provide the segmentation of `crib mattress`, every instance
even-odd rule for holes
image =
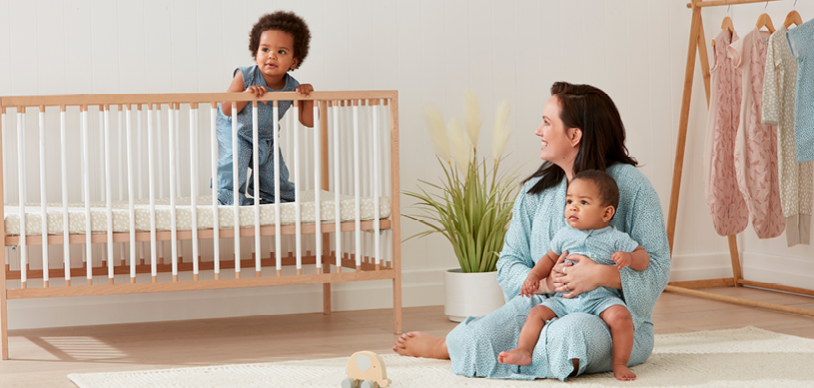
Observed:
[[[42,211],[40,203],[27,203],[25,209],[25,235],[42,235]],[[212,196],[197,196],[197,229],[210,229],[214,227]],[[84,202],[69,203],[69,234],[86,234],[85,222],[86,218]],[[178,197],[176,201],[176,230],[192,230],[191,197]],[[113,225],[113,232],[129,232],[129,203],[125,201],[114,201],[112,205]],[[64,234],[63,203],[48,203],[47,214],[48,234]],[[94,201],[91,205],[91,229],[93,233],[107,232],[107,215],[106,202]],[[135,200],[135,227],[137,231],[151,231],[151,221],[149,199]],[[156,231],[171,231],[171,211],[169,198],[156,199]],[[301,192],[301,223],[315,223],[316,217],[315,190]],[[5,204],[5,227],[6,235],[20,235],[20,211],[19,204]],[[321,190],[320,199],[321,206],[319,219],[323,222],[335,222],[335,198],[333,193]],[[355,197],[348,195],[340,195],[340,221],[355,220]],[[219,229],[235,228],[234,206],[222,206],[218,207]],[[249,228],[255,225],[255,206],[241,206],[239,210],[240,228]],[[280,216],[282,225],[294,225],[296,218],[296,203],[282,203]],[[262,226],[275,225],[276,206],[272,204],[260,205],[260,222]],[[370,220],[374,218],[375,198],[361,197],[361,220]],[[391,204],[389,197],[379,197],[379,215],[382,219],[390,216]]]

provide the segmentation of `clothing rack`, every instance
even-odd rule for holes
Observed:
[[[668,217],[667,231],[671,254],[674,244],[675,229],[687,131],[697,49],[700,59],[708,108],[710,101],[710,68],[703,28],[701,9],[707,7],[722,6],[779,1],[777,0],[692,0],[686,5],[693,10],[690,30],[689,43],[677,143]],[[693,289],[698,288],[729,286],[733,287],[748,286],[814,296],[814,290],[747,280],[742,277],[736,235],[727,236],[733,273],[733,278],[708,279],[696,281],[672,282],[666,286],[665,291],[680,293],[738,304],[796,314],[814,316],[814,311],[716,294]]]

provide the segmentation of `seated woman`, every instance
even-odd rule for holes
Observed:
[[[534,349],[531,365],[521,366],[498,363],[498,355],[501,351],[514,348],[527,314],[550,295],[536,295],[530,298],[519,296],[523,283],[534,264],[547,253],[552,237],[565,223],[563,215],[567,185],[576,173],[593,169],[605,171],[616,180],[620,193],[619,207],[611,225],[638,241],[651,258],[650,265],[642,271],[597,264],[584,256],[562,254],[549,278],[541,280],[540,289],[566,293],[564,297],[573,297],[601,286],[620,289],[633,318],[634,328],[634,343],[628,366],[642,364],[652,352],[654,335],[651,315],[656,301],[667,283],[670,269],[670,254],[660,201],[648,179],[635,168],[637,161],[629,156],[625,144],[625,130],[618,110],[608,95],[595,87],[557,82],[551,88],[552,96],[543,108],[542,123],[534,133],[542,139],[541,156],[543,164],[525,183],[514,204],[513,217],[498,264],[498,280],[507,302],[503,307],[484,317],[469,317],[444,338],[417,332],[408,332],[399,337],[393,348],[397,353],[410,356],[451,359],[453,372],[464,376],[509,379],[557,378],[561,380],[584,373],[612,371],[612,348],[610,328],[597,316],[583,313],[570,314],[546,324]],[[564,261],[566,255],[574,264]]]

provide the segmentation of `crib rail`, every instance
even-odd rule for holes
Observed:
[[[397,331],[400,331],[400,249],[398,159],[398,99],[396,91],[313,92],[308,97],[291,92],[269,93],[259,99],[245,93],[121,94],[0,97],[2,161],[0,194],[5,204],[14,203],[19,216],[19,233],[7,236],[5,221],[0,226],[6,248],[2,252],[5,271],[0,271],[3,331],[5,342],[6,299],[59,296],[154,292],[300,283],[324,283],[326,293],[325,312],[330,312],[329,283],[373,279],[392,279],[399,312]],[[257,156],[259,141],[258,103],[272,105],[273,160],[285,159],[295,186],[294,224],[282,225],[282,204],[262,205],[254,200],[253,227],[244,227],[237,199],[230,207],[218,206],[216,177],[219,149],[216,128],[219,102],[248,102],[244,108],[252,111],[252,153]],[[306,128],[297,121],[299,101],[314,101],[314,128]],[[309,189],[314,192],[315,222],[303,223],[301,194]],[[191,228],[180,231],[177,223],[179,199],[188,196]],[[169,231],[158,228],[157,200],[169,198]],[[137,229],[137,200],[149,204],[149,230]],[[114,231],[114,206],[127,207],[127,231]],[[353,218],[341,220],[342,199],[352,195]],[[362,201],[369,196],[373,202],[373,219],[362,219]],[[274,222],[270,225],[261,223],[262,206],[274,208]],[[199,209],[208,207],[212,213],[212,224],[201,228]],[[273,163],[275,198],[280,198],[280,163]],[[234,226],[222,228],[220,214],[228,209],[233,213]],[[383,197],[390,198],[390,216],[382,220],[380,212]],[[48,232],[56,211],[60,211],[61,232]],[[283,101],[294,105],[278,124],[277,115]],[[93,219],[91,208],[104,210],[104,227]],[[38,216],[42,219],[36,232],[27,228],[27,219]],[[237,156],[237,120],[233,120],[232,153]],[[84,219],[69,205],[70,201],[84,203]],[[260,187],[260,174],[252,174],[253,187]],[[200,203],[197,196],[211,193],[211,201]],[[72,278],[84,278],[86,285],[71,285]],[[254,272],[254,278],[240,278],[245,269]],[[323,208],[322,200],[333,200],[333,209]],[[334,217],[324,221],[321,215],[332,210]],[[259,158],[255,157],[250,169],[257,172]],[[37,201],[38,213],[25,209]],[[221,257],[231,246],[230,259]],[[222,239],[233,239],[233,244],[223,244]],[[3,358],[8,358],[4,341]],[[322,198],[328,190],[332,198]],[[234,186],[235,199],[240,188]]]

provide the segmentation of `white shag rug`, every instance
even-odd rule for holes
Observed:
[[[587,388],[610,386],[631,387],[748,387],[814,387],[814,340],[776,333],[752,327],[738,329],[698,332],[655,336],[655,350],[646,363],[632,368],[638,377],[634,382],[617,382],[610,372],[573,378],[564,383],[557,380],[513,381],[463,377],[452,374],[449,361],[404,357],[393,354],[382,354],[392,388],[433,387],[552,387]],[[165,387],[180,388],[203,387],[221,388],[230,387],[339,387],[344,376],[348,357],[336,358],[237,365],[228,365],[128,372],[73,374],[68,376],[79,388],[154,388]]]

